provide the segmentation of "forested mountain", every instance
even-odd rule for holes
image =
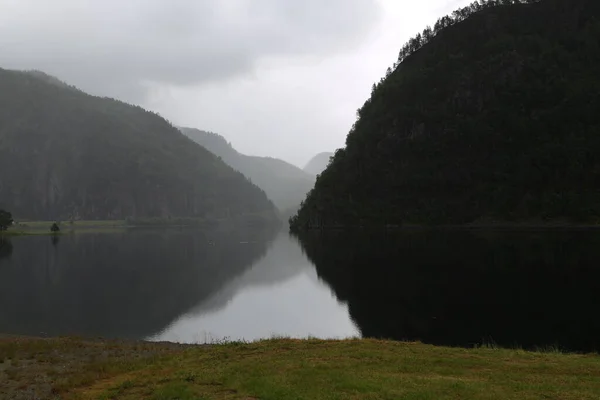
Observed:
[[[267,157],[250,156],[239,153],[224,137],[215,133],[203,131],[196,129],[182,127],[181,131],[190,138],[222,159],[226,163],[249,178],[255,184],[264,190],[268,196],[281,211],[298,207],[314,183],[314,177],[295,166],[279,159]]]
[[[303,170],[308,173],[313,175],[317,175],[321,173],[326,168],[329,163],[330,159],[334,154],[330,152],[322,152],[313,157],[306,165]]]
[[[158,115],[113,99],[90,96],[42,73],[20,72],[0,69],[0,208],[11,211],[16,219],[120,219],[128,217],[190,217],[220,219],[252,214],[274,219],[275,210],[265,193],[208,151],[189,139]]]
[[[444,18],[409,41],[401,50],[397,63],[380,82],[374,85],[371,96],[357,113],[357,120],[347,137],[345,148],[337,151],[330,166],[321,175],[297,216],[290,221],[292,230],[314,227],[398,224],[407,223],[432,224],[457,224],[488,220],[516,221],[569,220],[596,222],[600,214],[600,95],[600,2],[593,0],[494,1],[477,2]]]

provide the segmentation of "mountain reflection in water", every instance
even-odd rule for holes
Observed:
[[[51,238],[43,236],[12,238],[12,255],[0,261],[0,331],[6,333],[36,335],[81,335],[140,339],[157,333],[179,316],[206,299],[228,281],[245,270],[255,261],[264,255],[274,235],[268,232],[259,237],[257,233],[222,234],[184,230],[142,231],[121,233],[68,235],[60,238],[59,242],[52,243]],[[251,243],[239,244],[250,236],[254,239]]]
[[[471,346],[485,343],[511,347],[538,348],[556,347],[574,351],[598,351],[600,342],[600,317],[597,312],[600,296],[600,232],[594,230],[529,232],[445,230],[417,231],[387,234],[334,232],[305,234],[300,241],[320,276],[333,288],[339,300],[348,303],[351,316],[364,336],[402,340],[415,340],[441,345]]]
[[[171,341],[203,343],[226,338],[230,340],[244,339],[249,340],[276,336],[297,337],[344,338],[358,335],[358,330],[349,318],[347,306],[336,301],[329,287],[317,277],[316,272],[297,242],[286,233],[281,233],[274,241],[264,257],[259,260],[250,268],[227,283],[217,292],[206,300],[200,303],[189,313],[180,318],[163,332],[150,339]]]
[[[222,233],[183,229],[137,230],[119,233],[66,235],[57,239],[44,236],[16,237],[2,243],[0,256],[0,333],[42,336],[73,335],[200,342],[209,335],[211,339],[236,338],[251,340],[278,334],[289,336],[318,335],[322,337],[342,337],[356,335],[357,331],[348,315],[347,307],[337,302],[330,289],[317,278],[313,267],[302,252],[298,243],[285,232],[243,231]]]
[[[41,236],[0,240],[0,333],[42,336],[75,335],[190,342],[204,342],[226,338],[252,340],[276,335],[325,338],[357,336],[417,341],[441,345],[472,346],[487,343],[528,348],[557,347],[578,352],[599,350],[600,320],[595,310],[600,301],[600,232],[565,230],[534,232],[443,230],[405,231],[385,234],[369,232],[330,232],[303,234],[299,241],[284,232],[255,232],[222,233],[184,230],[137,230],[122,233],[65,235],[58,239]]]

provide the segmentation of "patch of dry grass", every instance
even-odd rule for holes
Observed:
[[[184,346],[169,344],[144,343],[117,341],[87,340],[71,338],[45,339],[14,337],[0,338],[0,399],[48,399],[61,398],[76,388],[94,384],[105,379],[155,363],[166,355],[171,356],[183,350]]]

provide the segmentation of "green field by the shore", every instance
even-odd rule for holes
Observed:
[[[126,220],[96,220],[94,221],[75,221],[57,222],[60,229],[58,234],[78,232],[95,232],[118,231],[128,227]],[[55,221],[19,221],[12,225],[5,231],[0,232],[0,235],[11,236],[36,235],[47,235],[56,234],[50,229]]]
[[[31,221],[23,220],[15,221],[6,231],[0,231],[0,236],[45,235],[71,233],[102,233],[119,232],[129,228],[189,228],[218,230],[251,229],[258,230],[278,228],[282,225],[280,220],[270,220],[259,214],[248,214],[231,218],[162,217],[128,218],[124,220],[83,220],[63,221]],[[56,222],[60,229],[58,233],[51,231],[51,227]]]
[[[600,355],[584,355],[488,348],[471,349],[438,347],[416,343],[367,340],[328,341],[277,339],[251,343],[229,343],[197,346],[162,343],[131,342],[73,339],[0,338],[0,398],[21,399],[138,399],[170,400],[213,399],[435,399],[600,399]]]

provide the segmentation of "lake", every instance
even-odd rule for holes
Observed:
[[[600,349],[600,263],[600,232],[591,230],[517,231],[416,230],[384,234],[336,232],[306,234],[298,239],[283,232],[248,232],[222,233],[180,229],[134,230],[117,233],[16,237],[0,241],[0,333],[41,336],[69,335],[199,343],[267,338],[275,336],[332,338],[367,337],[422,341],[431,344],[473,347],[481,344],[530,348],[558,348],[574,351],[592,351]]]

